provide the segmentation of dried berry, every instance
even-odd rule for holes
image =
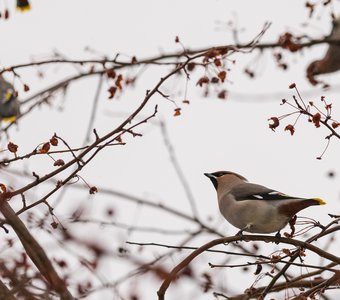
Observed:
[[[58,144],[58,140],[56,136],[55,135],[49,140],[51,141],[49,141],[52,146],[57,146]]]
[[[13,153],[16,153],[18,149],[18,145],[15,144],[11,142],[9,142],[7,146],[8,150]]]
[[[174,116],[180,116],[181,114],[181,108],[177,108],[173,110],[175,111]]]
[[[98,192],[98,191],[97,187],[93,186],[89,189],[89,193],[92,194],[94,194]]]
[[[291,135],[293,135],[295,131],[295,129],[293,125],[290,124],[286,126],[284,130],[287,131],[289,131]]]
[[[268,119],[268,121],[272,121],[272,123],[269,123],[269,128],[273,130],[274,132],[275,130],[280,124],[279,119],[276,117],[270,117],[272,118]]]
[[[46,143],[43,144],[43,145],[39,150],[40,153],[48,153],[48,152],[50,149],[50,143],[48,142]]]
[[[53,165],[56,166],[61,166],[65,165],[65,164],[64,160],[60,159],[59,159],[55,161]]]

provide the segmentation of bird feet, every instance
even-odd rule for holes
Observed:
[[[276,238],[281,238],[281,234],[279,230],[275,235]],[[277,242],[276,240],[275,244],[279,244],[278,240]]]
[[[250,227],[251,229],[252,224],[247,224],[247,226],[246,226],[239,231],[238,232],[236,235],[242,237],[243,237],[243,231],[249,231]]]
[[[238,236],[242,238],[243,237],[243,233],[244,229],[242,229],[238,231],[236,235],[237,236]]]

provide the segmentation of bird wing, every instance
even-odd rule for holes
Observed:
[[[230,192],[236,198],[234,199],[238,201],[247,200],[273,200],[294,199],[299,199],[301,198],[293,197],[289,196],[280,192],[266,187],[261,185],[249,183],[242,183],[232,188]]]

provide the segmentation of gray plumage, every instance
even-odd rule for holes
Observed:
[[[299,211],[311,205],[322,205],[326,203],[318,198],[312,198],[308,199],[288,196],[277,191],[258,184],[249,183],[245,177],[233,172],[222,171],[213,173],[204,173],[213,183],[217,192],[218,202],[219,208],[221,213],[228,222],[240,229],[240,234],[243,231],[254,233],[268,233],[277,232],[287,225],[291,218]]]

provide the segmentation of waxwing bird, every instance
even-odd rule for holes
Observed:
[[[17,10],[23,11],[27,11],[30,10],[31,6],[30,8],[30,4],[28,0],[17,0],[17,5],[16,3]]]
[[[20,112],[20,104],[16,96],[16,93],[14,89],[13,85],[8,82],[0,75],[0,121],[4,120],[5,121],[15,121]]]
[[[317,84],[319,82],[313,77],[316,75],[330,73],[340,70],[340,44],[330,44],[327,51],[325,55],[322,59],[314,61],[308,66],[307,71],[307,77],[313,85]],[[340,40],[340,17],[333,21],[333,27],[331,33],[327,38],[331,40]]]
[[[292,217],[298,212],[303,209],[313,205],[323,205],[327,203],[318,198],[304,198],[292,197],[258,184],[249,183],[247,179],[237,173],[226,171],[219,171],[212,173],[204,173],[212,182],[217,192],[218,203],[220,211],[226,220],[234,226],[241,230],[237,233],[241,236],[243,231],[254,233],[270,233],[277,232],[277,236],[280,236],[280,230],[285,227]]]

